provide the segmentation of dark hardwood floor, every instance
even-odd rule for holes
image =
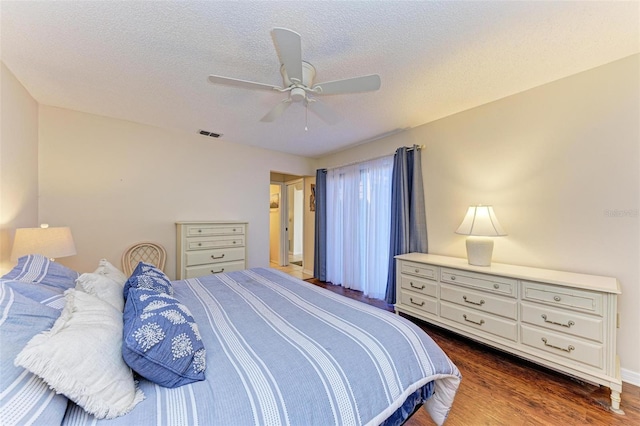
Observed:
[[[640,387],[624,383],[621,406],[626,415],[617,415],[609,410],[610,401],[608,388],[587,384],[502,352],[492,349],[456,334],[415,319],[410,318],[434,339],[458,367],[463,378],[447,421],[446,426],[463,425],[528,425],[640,425]],[[380,300],[366,298],[360,292],[311,279],[307,281],[343,295],[392,311],[393,307]],[[425,410],[420,409],[404,424],[408,426],[425,426],[434,424]]]

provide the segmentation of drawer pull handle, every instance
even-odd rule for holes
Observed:
[[[419,269],[415,269],[415,273],[419,273]]]
[[[224,272],[225,268],[220,269],[222,270],[217,271],[211,270],[211,272],[212,274]]]
[[[202,229],[198,229],[198,233],[202,233]]]
[[[541,340],[542,340],[545,346],[560,350],[566,352],[570,352],[576,349],[575,348],[573,345],[570,345],[566,348],[559,347],[551,344],[547,343],[547,339],[543,337]]]
[[[561,301],[561,297],[559,296],[554,296],[554,301],[559,302]]]
[[[542,314],[541,316],[544,321],[544,322],[569,328],[574,325],[575,325],[575,322],[571,320],[566,324],[561,323],[549,320],[547,318],[546,314]]]
[[[501,287],[497,284],[495,284],[493,285],[494,289],[498,289]]]
[[[479,325],[483,325],[485,322],[482,318],[479,322],[468,319],[466,314],[463,314],[463,317],[465,321],[473,323]]]
[[[410,286],[413,288],[421,290],[425,288],[425,285],[419,286],[414,285],[414,283],[412,282],[410,282]]]
[[[236,243],[235,239],[232,243],[235,244],[236,244]]]
[[[232,232],[236,232],[236,228],[233,228]]]
[[[199,248],[201,245],[202,247],[202,243],[198,243]]]
[[[422,306],[426,303],[423,301],[422,301],[419,303],[413,301],[413,298],[410,298],[410,302],[413,304],[417,305],[418,306]]]
[[[480,306],[484,304],[485,302],[482,298],[479,302],[475,302],[473,301],[467,300],[467,296],[465,294],[463,297],[464,302],[475,305],[479,305]]]
[[[451,276],[450,279],[453,281],[455,281],[456,277],[455,276]]]
[[[211,258],[214,259],[221,259],[225,257],[225,254],[224,253],[220,256],[211,255]]]

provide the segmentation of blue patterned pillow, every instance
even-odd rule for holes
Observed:
[[[142,262],[139,262],[129,279],[125,283],[123,292],[125,299],[127,299],[130,288],[140,288],[154,290],[158,292],[173,295],[173,288],[169,279],[162,271],[153,265]]]
[[[197,325],[188,309],[172,296],[152,290],[132,287],[125,305],[124,316],[124,337],[122,351],[125,362],[139,375],[162,386],[172,388],[205,379],[206,353]]]
[[[18,264],[10,271],[2,277],[2,279],[13,280],[32,283],[37,283],[53,289],[57,289],[61,293],[70,288],[75,287],[75,281],[79,275],[77,272],[70,269],[41,255],[34,254],[23,256],[18,259]]]

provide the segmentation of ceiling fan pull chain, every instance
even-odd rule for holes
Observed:
[[[308,102],[305,102],[305,131],[308,131]]]

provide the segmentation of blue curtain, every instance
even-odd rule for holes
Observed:
[[[395,154],[392,178],[390,251],[386,295],[387,303],[394,304],[396,300],[396,265],[394,256],[411,252],[417,252],[428,253],[428,248],[425,205],[421,164],[421,155],[420,148],[416,145],[411,149],[404,147],[398,149]]]
[[[315,194],[316,209],[315,214],[315,236],[314,259],[314,277],[322,281],[326,281],[327,238],[326,234],[327,230],[326,221],[327,221],[326,202],[326,181],[327,173],[326,169],[318,169],[316,173]]]

